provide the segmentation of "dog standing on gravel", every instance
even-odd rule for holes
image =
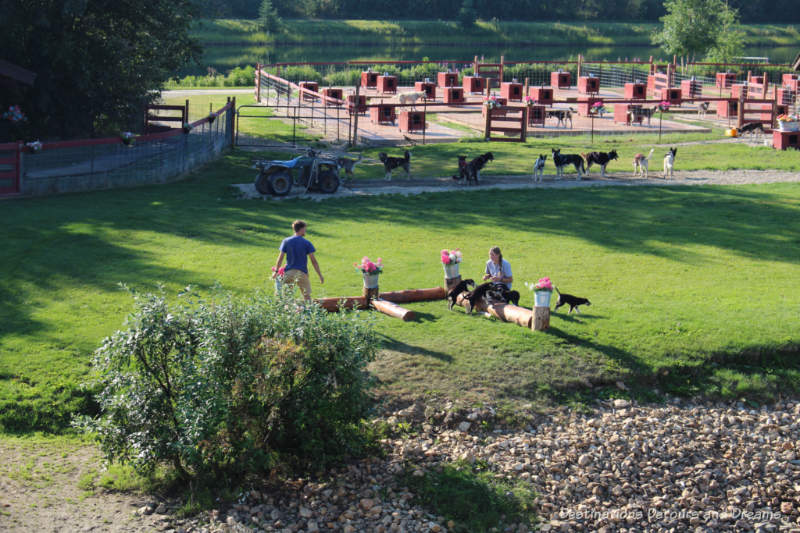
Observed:
[[[410,179],[410,152],[406,150],[403,157],[397,157],[389,156],[384,152],[379,153],[379,160],[383,163],[385,171],[385,180],[392,180],[392,171],[397,168],[403,168],[406,173],[406,177]]]
[[[646,157],[641,153],[637,153],[634,157],[633,166],[634,164],[634,178],[641,174],[645,179],[648,177],[648,173],[649,161],[652,156],[654,152],[654,147]]]
[[[466,173],[467,183],[473,182],[476,186],[479,182],[480,172],[486,164],[494,159],[492,152],[487,152],[471,160],[466,166]]]
[[[663,164],[664,170],[664,179],[667,179],[667,175],[669,175],[669,179],[672,179],[673,176],[674,164],[677,151],[677,148],[670,148],[669,152],[665,155]]]
[[[532,178],[534,182],[541,182],[543,178],[543,172],[547,155],[542,154],[541,153],[535,162],[534,161]]]
[[[574,154],[569,154],[561,155],[560,149],[551,149],[554,165],[556,166],[558,179],[563,178],[563,171],[564,167],[572,164],[577,172],[577,180],[581,179],[582,174],[585,170],[584,159],[580,155]]]
[[[601,175],[604,179],[607,175],[605,173],[607,164],[611,161],[618,159],[618,155],[615,149],[608,152],[592,152],[583,155],[587,163],[586,168],[587,176],[592,164],[598,164],[601,168]]]

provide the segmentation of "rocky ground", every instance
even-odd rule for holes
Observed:
[[[38,495],[34,486],[27,490],[25,500],[4,505],[0,529],[15,531],[122,531],[155,530],[180,532],[275,531],[312,533],[318,531],[431,532],[455,530],[457,525],[425,509],[403,482],[403,475],[420,476],[453,461],[481,462],[498,477],[528,484],[537,494],[534,506],[540,521],[534,525],[510,524],[501,531],[699,532],[726,531],[800,531],[800,401],[787,401],[754,409],[742,403],[726,404],[695,403],[674,399],[662,405],[636,405],[620,399],[601,403],[589,414],[563,408],[548,414],[530,415],[527,428],[515,430],[493,429],[495,418],[492,408],[471,410],[449,405],[440,410],[417,404],[383,417],[391,426],[404,428],[407,432],[384,441],[385,456],[350,464],[323,480],[295,479],[276,487],[255,487],[237,500],[190,519],[174,519],[175,502],[97,494],[81,502],[74,502],[71,514],[62,504],[38,508],[29,504]],[[103,507],[103,497],[114,503]]]

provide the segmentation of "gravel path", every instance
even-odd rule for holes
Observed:
[[[416,435],[385,440],[386,457],[366,460],[335,472],[331,481],[294,480],[277,489],[251,491],[229,509],[213,511],[182,526],[189,531],[244,531],[250,529],[291,532],[340,531],[344,532],[447,531],[454,525],[418,506],[409,490],[399,480],[398,473],[418,475],[451,461],[484,462],[496,476],[529,484],[539,494],[534,505],[540,521],[531,527],[515,523],[503,531],[693,532],[740,531],[800,531],[800,402],[785,402],[754,410],[742,404],[696,404],[673,400],[665,405],[633,406],[626,399],[606,402],[589,414],[579,414],[566,409],[533,418],[527,430],[482,432],[473,430],[493,421],[493,409],[468,410],[452,408],[439,412],[416,404],[387,418],[388,422],[409,421],[420,431]]]
[[[303,198],[319,201],[335,198],[389,194],[413,195],[429,192],[444,192],[456,190],[519,189],[593,187],[604,186],[675,186],[698,185],[734,185],[785,182],[800,182],[800,172],[761,170],[707,171],[694,171],[676,172],[673,179],[666,180],[662,178],[660,172],[651,172],[649,179],[634,178],[630,175],[609,174],[607,178],[602,178],[594,172],[589,178],[578,180],[573,178],[557,179],[552,175],[545,175],[542,183],[534,183],[531,179],[518,176],[494,176],[482,178],[480,186],[469,186],[455,183],[450,177],[428,178],[397,178],[391,181],[381,180],[352,180],[341,187],[337,193],[330,195],[315,193],[293,193],[281,199]],[[231,186],[242,199],[270,198],[259,194],[252,183],[242,183]]]

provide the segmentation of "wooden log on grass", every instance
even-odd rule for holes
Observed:
[[[370,300],[371,306],[377,310],[389,316],[402,319],[404,321],[414,320],[416,314],[412,311],[399,306],[392,302],[378,298]]]
[[[385,300],[396,303],[405,303],[422,301],[441,300],[446,298],[446,290],[442,287],[433,287],[435,288],[418,289],[414,289],[380,293],[378,297]]]
[[[511,322],[526,328],[530,328],[533,320],[533,312],[529,309],[509,304],[502,304],[502,303],[487,305],[484,300],[479,300],[473,310],[475,312],[482,313],[486,316],[492,316],[506,322]],[[463,307],[465,299],[462,293],[457,299],[456,304]]]
[[[550,322],[550,307],[538,306],[534,308],[532,329],[536,331],[542,331],[549,328]]]
[[[315,302],[319,304],[322,308],[330,312],[338,312],[341,308],[348,309],[367,309],[366,299],[363,297],[331,297],[329,298],[324,298],[316,299]]]

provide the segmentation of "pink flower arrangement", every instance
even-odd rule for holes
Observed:
[[[271,270],[276,273],[276,276],[281,277],[283,277],[285,274],[285,267],[281,267],[280,269],[277,269],[273,266]]]
[[[355,268],[366,274],[378,274],[382,273],[383,266],[381,258],[377,258],[376,262],[372,262],[367,256],[364,256],[361,261],[361,263],[354,263]]]
[[[457,248],[450,251],[445,249],[441,250],[441,262],[446,265],[454,264],[462,262],[462,252]]]
[[[490,109],[492,109],[501,105],[500,103],[495,96],[492,96],[484,100],[484,105]]]
[[[553,292],[553,285],[549,277],[544,277],[540,279],[533,285],[526,283],[526,285],[530,290],[537,291],[544,291]]]
[[[660,111],[668,111],[670,107],[670,102],[668,101],[661,101],[658,107]]]
[[[525,101],[526,105],[530,106],[538,104],[538,101],[529,95],[525,97]]]

